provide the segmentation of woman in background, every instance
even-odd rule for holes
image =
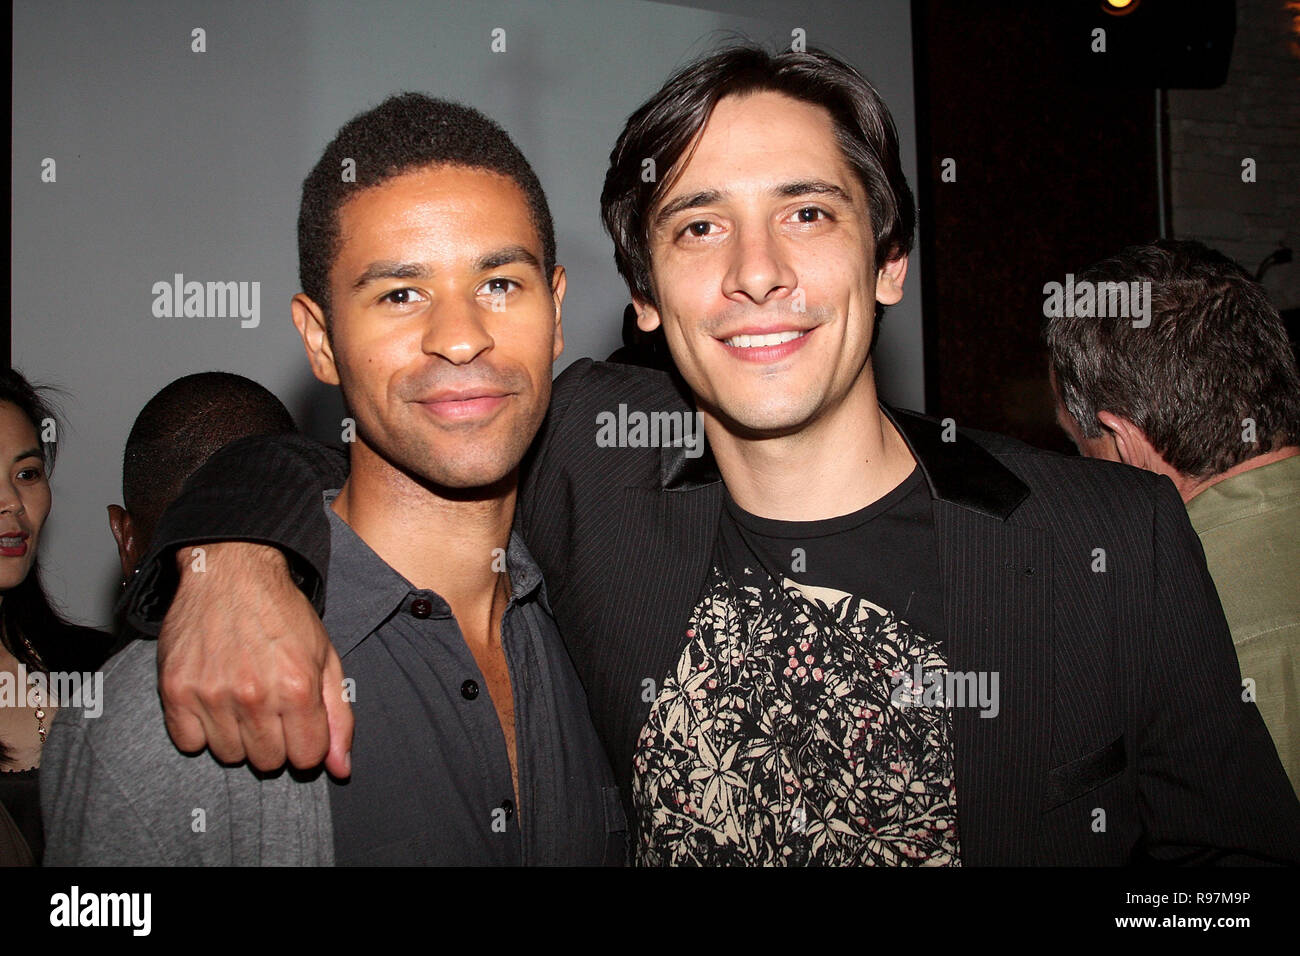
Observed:
[[[52,606],[42,587],[37,560],[40,533],[51,508],[49,477],[56,451],[54,417],[49,406],[21,374],[12,370],[0,370],[0,865],[38,865],[43,851],[38,779],[42,746],[53,719],[56,703],[48,699],[50,684],[33,675],[75,671],[81,673],[97,670],[109,652],[112,638],[102,632],[68,623]]]

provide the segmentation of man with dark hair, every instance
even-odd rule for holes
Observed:
[[[613,151],[601,205],[643,332],[662,328],[679,374],[579,360],[561,375],[522,482],[518,523],[546,574],[554,609],[635,821],[637,862],[728,864],[1100,864],[1300,859],[1300,812],[1254,705],[1240,701],[1230,638],[1187,517],[1168,481],[1127,468],[1044,453],[998,436],[961,432],[878,403],[871,357],[880,307],[900,300],[911,240],[912,206],[889,113],[864,78],[830,55],[736,47],[687,65],[632,116]],[[324,750],[324,735],[299,733],[325,709],[334,721],[331,760],[348,741],[336,701],[302,709],[283,690],[319,673],[311,620],[282,610],[285,558],[231,540],[220,583],[253,597],[241,616],[223,612],[210,585],[185,570],[162,630],[175,690],[164,702],[190,739],[275,768],[300,735]],[[250,455],[226,455],[195,478],[195,506],[175,511],[132,599],[133,614],[155,628],[170,596],[161,574],[188,541],[226,537],[275,543],[323,575],[327,536],[304,504],[338,475],[311,447],[281,439]],[[659,425],[702,419],[709,454],[693,455]],[[265,696],[254,706],[230,706],[227,689],[250,682]],[[1108,573],[1094,573],[1097,548],[1111,555]],[[263,560],[280,569],[253,588]]]
[[[1300,375],[1281,319],[1260,285],[1229,258],[1195,241],[1166,240],[1128,248],[1080,273],[1075,285],[1117,283],[1149,292],[1148,313],[1135,322],[1125,315],[1081,316],[1063,313],[1049,318],[1044,329],[1050,350],[1058,420],[1083,454],[1136,466],[1169,478],[1177,488],[1200,539],[1230,627],[1248,695],[1255,698],[1295,790],[1300,793],[1300,555]]]
[[[289,752],[307,774],[256,775],[250,767],[220,765],[227,748],[214,733],[209,755],[186,756],[172,745],[156,705],[158,684],[153,643],[132,644],[107,670],[102,718],[72,714],[57,736],[42,794],[54,864],[596,865],[622,862],[624,825],[611,772],[590,720],[587,702],[549,611],[540,572],[513,526],[520,463],[548,408],[552,364],[562,350],[563,268],[553,266],[552,223],[534,173],[503,129],[469,107],[405,93],[345,124],[305,182],[299,226],[304,290],[292,299],[292,316],[317,379],[339,387],[356,428],[343,485],[319,493],[303,518],[324,527],[329,557],[323,688],[328,696],[352,702],[357,720],[354,754],[334,780],[322,772],[322,753]],[[220,544],[186,550],[186,573],[204,575],[208,591],[227,611],[245,607],[241,593],[224,589]],[[339,189],[340,155],[355,162],[356,180]],[[284,604],[312,608],[287,580]],[[244,441],[233,452],[257,454],[259,445]]]
[[[541,242],[541,269],[549,278],[557,265],[553,222],[540,182],[527,160],[492,120],[477,111],[415,93],[398,94],[344,125],[304,181],[298,220],[299,277],[304,294],[321,306],[327,322],[331,309],[330,271],[341,247],[340,209],[361,190],[380,185],[409,170],[441,164],[480,169],[512,181],[522,193],[530,220]]]
[[[166,385],[145,404],[128,434],[123,461],[123,505],[108,505],[110,527],[118,548],[124,582],[131,578],[141,557],[148,552],[157,523],[166,507],[176,498],[186,479],[218,449],[240,438],[296,432],[292,416],[275,395],[258,383],[238,374],[212,371],[184,376]]]
[[[615,244],[615,261],[636,300],[654,304],[648,215],[653,209],[661,220],[675,210],[654,206],[675,184],[683,169],[677,164],[688,153],[719,102],[729,97],[742,98],[758,92],[777,93],[827,110],[840,156],[872,201],[868,214],[877,268],[906,256],[911,249],[915,215],[913,195],[900,166],[897,133],[890,113],[872,85],[846,63],[817,53],[771,55],[757,47],[741,46],[702,59],[671,77],[660,91],[630,117],[611,155],[602,196],[602,219]],[[644,157],[652,156],[657,168],[670,171],[663,177],[645,175]],[[818,188],[807,191],[813,195],[829,184],[807,184]]]

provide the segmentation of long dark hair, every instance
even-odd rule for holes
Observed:
[[[22,582],[5,593],[0,604],[0,642],[21,663],[30,670],[47,672],[59,663],[61,639],[78,628],[67,621],[51,603],[41,582],[38,558]],[[0,402],[7,402],[17,407],[32,424],[38,438],[47,475],[52,471],[57,449],[58,419],[50,400],[20,373],[12,369],[1,369],[0,374]],[[0,740],[0,764],[8,763],[10,756],[8,750]]]

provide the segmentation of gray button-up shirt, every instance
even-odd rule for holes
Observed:
[[[521,539],[513,531],[504,557],[512,586],[501,635],[514,697],[519,796],[517,807],[504,735],[485,681],[448,605],[436,592],[415,588],[371,550],[329,506],[338,491],[324,495],[331,532],[324,624],[342,661],[355,718],[351,779],[330,784],[336,862],[340,865],[399,864],[464,865],[597,865],[623,862],[623,810],[607,759],[591,724],[586,697],[555,627],[539,570]]]

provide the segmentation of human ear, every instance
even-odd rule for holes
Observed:
[[[292,319],[300,334],[313,372],[320,381],[332,385],[340,384],[324,313],[318,304],[304,293],[297,293],[291,301]]]

